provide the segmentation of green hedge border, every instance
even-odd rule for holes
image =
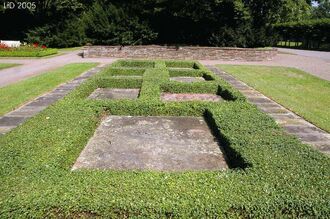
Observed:
[[[223,91],[236,99],[215,103],[195,101],[189,102],[164,103],[159,100],[159,96],[161,84],[168,80],[169,74],[164,61],[155,61],[155,69],[146,69],[141,86],[141,97],[137,100],[91,100],[86,97],[104,82],[106,86],[140,86],[141,81],[133,79],[129,82],[117,81],[108,78],[106,70],[90,79],[80,86],[67,96],[6,135],[0,138],[0,217],[5,218],[30,217],[146,217],[150,218],[169,217],[196,218],[207,217],[220,218],[313,217],[326,218],[330,216],[329,189],[330,185],[329,178],[330,161],[329,157],[303,144],[297,139],[285,133],[272,119],[242,98],[239,92],[216,76],[216,80]],[[232,168],[226,171],[198,171],[176,172],[136,171],[95,171],[83,170],[71,173],[70,169],[105,114],[153,116],[167,115],[178,116],[204,116],[230,158],[229,163]]]

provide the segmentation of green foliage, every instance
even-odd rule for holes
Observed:
[[[98,87],[98,80],[109,80],[108,69],[95,76],[80,86],[65,98],[4,136],[0,136],[0,201],[1,217],[6,218],[28,217],[43,218],[66,218],[87,217],[114,218],[132,217],[151,218],[289,218],[326,218],[330,216],[329,195],[329,178],[330,158],[301,143],[298,139],[286,134],[272,119],[244,100],[226,101],[217,103],[193,102],[163,103],[159,99],[157,86],[168,80],[168,73],[164,62],[155,60],[155,69],[148,68],[144,75],[140,97],[136,100],[91,100],[85,98]],[[100,170],[92,170],[70,171],[71,167],[94,132],[104,113],[120,115],[158,116],[162,115],[179,116],[205,116],[229,158],[229,163],[232,168],[226,171],[191,171],[175,172]],[[225,83],[217,77],[222,90]],[[123,85],[124,81],[118,82],[118,86]],[[230,91],[237,92],[233,87]]]
[[[86,35],[90,43],[97,44],[126,45],[145,44],[153,40],[157,35],[157,34],[153,32],[145,21],[141,22],[137,16],[133,14],[133,15],[126,12],[121,8],[117,7],[112,4],[103,4],[97,1],[93,5],[91,9],[86,13],[83,19],[86,24]]]
[[[330,19],[318,19],[314,20],[306,20],[298,22],[279,23],[273,26],[282,39],[286,41],[293,41],[302,42],[301,47],[311,49],[315,48],[316,49],[322,49],[322,45],[326,46],[330,44]]]
[[[330,1],[328,0],[317,0],[318,6],[314,7],[313,6],[312,14],[313,18],[318,19],[326,18],[330,18]]]
[[[78,46],[87,43],[102,45],[135,45],[156,43],[158,44],[224,46],[251,47],[260,47],[273,45],[275,41],[271,25],[278,22],[299,21],[310,16],[311,7],[303,0],[271,0],[267,1],[259,0],[210,0],[202,1],[194,0],[188,1],[166,0],[135,0],[121,1],[99,0],[78,0],[48,1],[37,1],[37,11],[7,10],[0,14],[0,20],[11,20],[10,24],[5,22],[2,33],[6,38],[22,40],[25,34],[29,42],[36,41],[52,46],[61,47]]]
[[[178,77],[182,76],[197,77],[203,77],[204,74],[203,71],[199,70],[189,69],[169,69],[168,72],[169,70],[170,77]]]
[[[121,60],[113,64],[113,66],[120,67],[127,67],[132,68],[130,67],[137,68],[154,68],[155,64],[153,61],[134,60]]]
[[[32,49],[34,50],[29,49],[25,49],[22,47],[21,49],[7,50],[0,50],[0,57],[42,57],[51,55],[59,53],[57,49]]]

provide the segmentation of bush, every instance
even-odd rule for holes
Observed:
[[[42,57],[51,55],[59,53],[57,49],[46,48],[48,49],[37,48],[39,49],[34,48],[21,47],[17,48],[7,49],[4,50],[0,49],[0,57]]]

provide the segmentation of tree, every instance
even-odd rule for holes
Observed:
[[[328,0],[318,0],[314,2],[316,2],[317,6],[313,7],[313,11],[312,12],[313,18],[330,18],[330,1]]]

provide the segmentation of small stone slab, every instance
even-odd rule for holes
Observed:
[[[104,88],[98,88],[88,97],[91,99],[137,99],[139,94],[140,89],[122,89]]]
[[[198,82],[204,81],[206,80],[202,77],[171,77],[170,80],[172,81],[183,82],[187,83]]]
[[[203,118],[195,117],[146,117],[138,116],[134,117],[128,116],[108,116],[100,125],[78,158],[72,169],[116,169],[123,170],[127,169],[134,170],[184,171],[185,170],[219,170],[226,169],[227,165],[218,143],[212,134]]]
[[[32,117],[40,112],[46,108],[46,106],[37,107],[27,106],[22,106],[22,107],[15,110],[7,114],[6,115],[6,116],[11,117]]]
[[[162,93],[161,96],[161,100],[166,101],[205,101],[218,102],[223,100],[220,96],[213,94],[204,94],[186,93]]]
[[[4,127],[11,126],[17,126],[22,123],[28,118],[26,117],[11,117],[5,116],[0,118],[0,126]]]
[[[169,70],[197,70],[195,68],[191,67],[168,67]]]
[[[124,78],[128,79],[126,78],[133,79],[140,79],[144,76],[138,75],[113,75],[110,77],[115,78],[121,78],[119,79],[123,78],[126,79]]]

